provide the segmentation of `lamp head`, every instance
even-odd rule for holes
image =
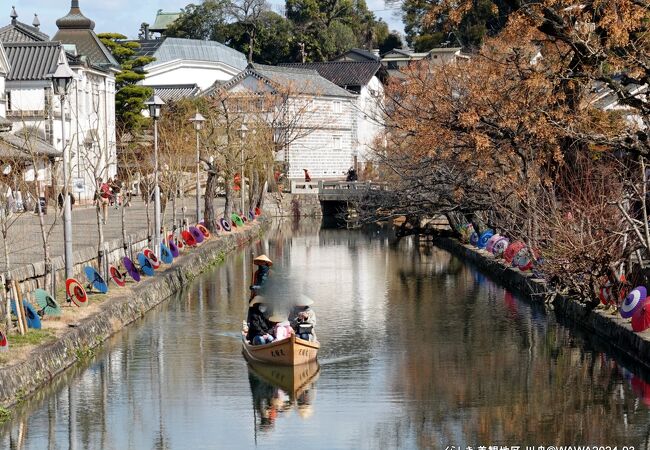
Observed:
[[[202,127],[203,123],[206,119],[197,111],[195,115],[191,118],[188,120],[193,123],[196,130],[199,131]]]
[[[160,118],[161,108],[166,103],[161,100],[158,96],[154,94],[147,101],[143,103],[148,106],[150,117],[156,120]]]
[[[74,74],[67,64],[59,63],[55,72],[49,76],[52,80],[54,90],[56,94],[61,95],[66,95],[68,90],[71,83],[74,78]]]

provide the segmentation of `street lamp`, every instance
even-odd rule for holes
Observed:
[[[160,117],[161,108],[165,103],[156,95],[152,95],[144,104],[148,106],[150,116],[154,122],[154,200],[155,204],[154,213],[155,217],[154,224],[155,228],[154,233],[154,253],[156,257],[160,257],[161,237],[161,216],[160,193],[159,185],[158,162],[158,133],[157,122]]]
[[[195,116],[189,119],[194,125],[196,132],[196,210],[197,224],[201,221],[200,194],[200,148],[199,133],[202,128],[203,124],[206,119],[197,111]]]
[[[240,176],[241,190],[240,188],[241,196],[241,211],[242,215],[246,215],[245,210],[245,186],[244,165],[245,161],[244,152],[244,141],[248,128],[243,122],[238,130],[240,134],[241,140],[241,154],[240,152],[241,160],[241,167]]]
[[[70,198],[68,188],[69,149],[66,143],[65,110],[65,99],[69,88],[74,78],[74,74],[67,64],[59,63],[55,72],[51,76],[54,92],[59,95],[61,110],[62,138],[63,152],[63,197],[64,245],[65,273],[66,279],[73,278],[72,236],[71,209]]]

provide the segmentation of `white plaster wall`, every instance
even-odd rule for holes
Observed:
[[[12,106],[11,111],[42,111],[45,106],[45,96],[43,88],[27,88],[23,89],[11,89],[11,104]]]
[[[205,90],[214,84],[215,81],[226,81],[231,79],[239,71],[231,70],[227,70],[220,64],[216,64],[208,66],[209,63],[203,63],[204,67],[198,67],[188,62],[180,66],[160,68],[151,68],[145,79],[142,83],[147,86],[173,85],[180,84],[197,84],[201,90]]]
[[[357,132],[356,153],[358,158],[358,162],[364,164],[372,159],[374,143],[375,139],[383,132],[384,127],[384,123],[381,105],[383,101],[384,91],[383,85],[377,77],[373,77],[369,83],[363,87],[356,102],[357,126]]]
[[[313,105],[310,111],[306,111],[301,122],[303,126],[295,135],[301,136],[290,143],[289,150],[289,169],[288,178],[303,179],[304,175],[303,169],[307,169],[313,179],[326,179],[343,178],[353,161],[353,150],[355,142],[355,118],[356,110],[353,102],[355,98],[318,97],[313,99]],[[334,137],[340,138],[341,149],[334,149]],[[334,112],[334,102],[341,102],[341,113]],[[284,154],[279,154],[278,159],[284,162]]]

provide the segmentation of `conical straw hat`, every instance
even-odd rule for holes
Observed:
[[[283,322],[287,320],[287,315],[283,315],[278,313],[275,313],[269,317],[268,320],[271,322],[278,323]]]
[[[264,297],[260,295],[257,295],[250,301],[249,306],[253,306],[256,304],[266,303],[266,301]]]
[[[256,265],[263,265],[270,266],[273,264],[272,262],[266,255],[262,254],[254,258],[253,263]]]
[[[301,294],[297,299],[294,304],[296,306],[309,306],[311,305],[315,302],[305,294]]]

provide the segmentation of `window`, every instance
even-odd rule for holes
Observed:
[[[342,112],[341,102],[339,101],[334,101],[333,104],[333,112],[338,114]]]
[[[7,109],[9,111],[13,110],[12,109],[12,102],[11,91],[7,91],[6,95]]]
[[[332,137],[333,143],[333,149],[336,150],[341,150],[342,148],[342,144],[341,137],[339,136],[334,136]]]
[[[399,69],[398,63],[395,61],[389,61],[387,65],[389,70],[395,70]]]
[[[52,123],[49,121],[45,121],[45,139],[47,143],[53,144],[53,140]]]

